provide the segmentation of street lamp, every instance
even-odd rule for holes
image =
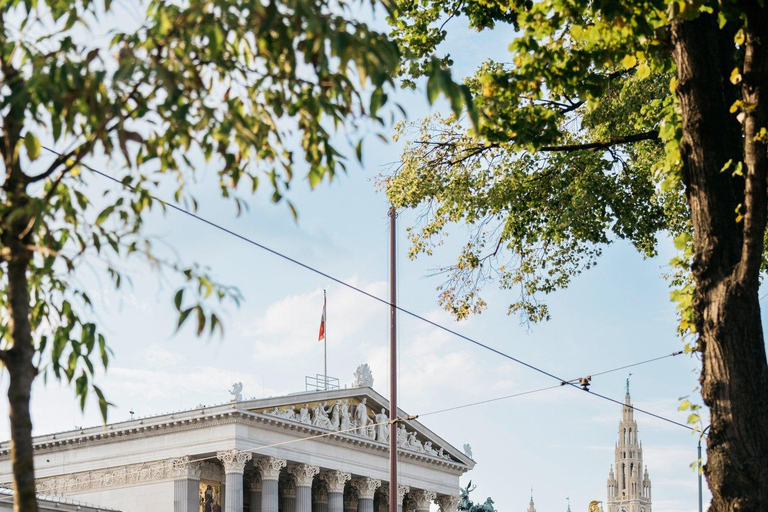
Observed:
[[[706,432],[712,425],[708,425],[701,433],[698,440],[698,490],[699,508],[699,512],[703,512],[702,483],[702,460],[701,441],[704,436]]]

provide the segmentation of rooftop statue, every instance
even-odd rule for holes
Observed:
[[[358,366],[354,374],[355,380],[352,387],[373,387],[373,383],[374,381],[371,370],[368,364],[366,363]]]
[[[232,390],[228,391],[234,397],[230,400],[233,402],[242,401],[242,392],[243,386],[242,382],[237,382],[232,385]]]

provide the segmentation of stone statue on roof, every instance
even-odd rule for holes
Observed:
[[[353,387],[372,387],[374,381],[371,370],[368,364],[367,363],[359,365],[354,374],[355,378],[353,385]]]
[[[242,392],[243,386],[242,382],[237,382],[232,385],[232,390],[228,391],[233,397],[230,401],[235,402],[242,401],[243,397],[242,396]]]

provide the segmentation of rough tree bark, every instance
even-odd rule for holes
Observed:
[[[765,9],[755,2],[745,7],[748,20],[741,96],[746,105],[741,120],[745,134],[732,129],[735,115],[729,113],[732,101],[727,78],[733,70],[723,67],[729,60],[722,57],[734,51],[733,41],[720,40],[715,16],[703,15],[694,20],[677,20],[672,27],[672,41],[678,76],[677,96],[681,106],[683,125],[681,152],[684,182],[694,230],[694,260],[692,269],[696,287],[694,307],[703,366],[700,380],[703,400],[710,410],[711,422],[707,444],[708,463],[703,468],[714,497],[710,509],[714,512],[763,512],[768,510],[768,408],[768,369],[760,313],[758,290],[766,222],[766,180],[768,174],[765,143],[755,139],[761,127],[766,127],[765,89],[768,85],[766,69],[768,34]],[[733,167],[721,173],[728,161],[744,163],[743,177],[733,174]],[[711,55],[721,55],[718,63]]]

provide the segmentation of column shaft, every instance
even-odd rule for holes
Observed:
[[[360,497],[358,501],[358,512],[373,512],[374,510],[373,499],[365,498]]]
[[[190,478],[182,478],[174,481],[174,512],[198,512],[199,508],[198,498],[199,486],[199,480]]]
[[[296,489],[295,512],[312,512],[312,496],[311,487],[307,486],[297,486]]]
[[[262,483],[261,510],[260,512],[278,512],[278,480],[263,480]]]
[[[230,472],[226,474],[226,487],[224,508],[225,512],[243,512],[243,473],[239,472]]]
[[[343,512],[343,507],[344,506],[343,499],[343,492],[328,492],[328,512]]]

